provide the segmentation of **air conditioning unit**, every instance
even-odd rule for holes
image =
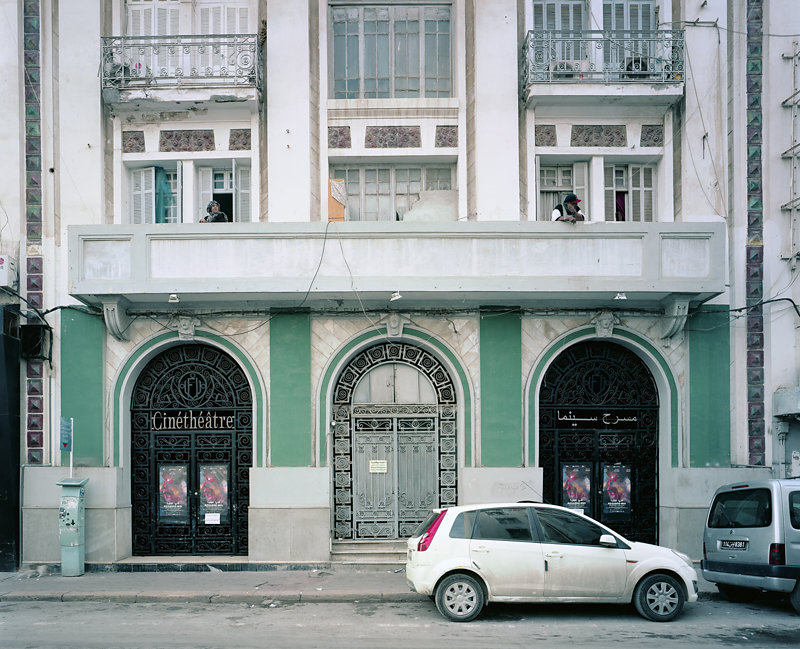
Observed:
[[[634,79],[637,78],[644,78],[648,76],[650,64],[650,60],[649,57],[642,55],[633,55],[625,58],[624,67],[624,75],[628,78]]]
[[[588,69],[588,62],[584,60],[551,60],[549,68],[553,79],[583,78],[584,74]]]
[[[18,285],[18,278],[17,263],[15,258],[9,255],[2,254],[0,257],[0,287],[12,289],[16,289]]]

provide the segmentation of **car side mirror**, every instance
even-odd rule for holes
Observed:
[[[599,545],[606,547],[617,547],[617,541],[615,537],[609,534],[602,534],[599,539]]]

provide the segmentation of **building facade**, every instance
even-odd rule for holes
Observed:
[[[397,545],[436,507],[484,501],[542,500],[577,508],[633,538],[678,547],[699,559],[704,513],[715,486],[747,477],[800,475],[798,340],[798,116],[800,19],[789,0],[492,0],[365,1],[355,0],[120,0],[80,3],[51,0],[2,0],[8,22],[2,62],[15,81],[4,96],[1,253],[16,264],[2,293],[9,400],[2,434],[10,466],[8,517],[19,520],[5,555],[20,563],[58,563],[58,482],[72,462],[75,474],[87,478],[86,560],[112,564],[140,556],[239,556],[253,562],[327,562],[349,552]],[[579,194],[585,222],[554,222],[552,212],[570,191]],[[72,454],[61,451],[60,419],[73,420]],[[203,222],[214,201],[229,222]]]

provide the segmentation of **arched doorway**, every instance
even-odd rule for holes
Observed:
[[[656,543],[658,538],[657,519],[658,495],[658,392],[652,375],[640,358],[629,349],[613,342],[595,340],[576,344],[562,352],[546,370],[539,393],[539,458],[543,473],[544,501],[579,509],[633,540]]]
[[[342,371],[336,383],[333,400],[334,536],[338,539],[395,539],[408,537],[432,508],[455,503],[457,498],[456,398],[453,383],[446,369],[436,357],[421,348],[405,343],[381,343],[359,353]]]
[[[231,357],[213,346],[193,343],[171,347],[151,359],[136,381],[131,398],[131,458],[133,545],[133,555],[221,554],[226,555],[247,554],[248,540],[249,469],[252,464],[252,394],[244,373]]]

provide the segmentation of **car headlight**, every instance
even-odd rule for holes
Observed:
[[[688,565],[693,568],[693,564],[692,561],[688,555],[686,554],[673,549],[672,552],[682,560]]]

